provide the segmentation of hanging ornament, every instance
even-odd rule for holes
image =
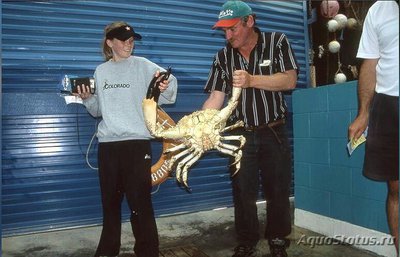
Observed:
[[[340,49],[340,43],[338,41],[334,40],[332,41],[328,44],[328,48],[331,53],[338,53]]]
[[[329,32],[333,32],[337,31],[338,27],[339,29],[339,24],[336,20],[332,19],[328,21],[327,26]]]
[[[336,20],[337,21],[339,25],[339,29],[343,29],[346,25],[347,21],[347,17],[343,14],[338,14],[334,16],[334,20]]]
[[[346,27],[349,29],[356,29],[358,26],[358,21],[354,18],[349,18],[347,21]]]
[[[323,0],[320,5],[320,11],[322,16],[326,18],[333,18],[338,12],[340,7],[338,1],[334,0]]]
[[[319,45],[318,50],[319,50],[318,53],[318,58],[323,58],[321,57],[325,54],[325,50],[323,45]]]
[[[334,78],[334,80],[336,84],[341,83],[343,83],[347,81],[347,78],[345,74],[340,72],[341,73],[337,73]]]

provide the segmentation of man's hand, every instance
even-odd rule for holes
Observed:
[[[360,137],[367,127],[368,125],[368,115],[360,115],[356,117],[356,118],[350,125],[348,129],[348,139],[350,140],[354,139],[356,140]]]
[[[243,70],[235,70],[233,74],[233,86],[235,87],[246,88],[250,87],[251,77],[251,76],[247,71]]]

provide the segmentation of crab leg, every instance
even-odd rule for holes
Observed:
[[[176,168],[176,177],[178,181],[178,182],[182,183],[181,175],[182,171],[182,166],[183,166],[190,160],[194,157],[197,152],[194,147],[192,147],[186,150],[192,152],[182,160],[179,163]]]
[[[221,152],[232,156],[236,159],[235,160],[231,165],[231,166],[235,165],[236,167],[236,169],[233,175],[231,176],[233,176],[239,171],[240,167],[240,162],[242,155],[242,151],[237,149],[239,149],[239,147],[231,145],[221,143],[215,148]]]
[[[246,141],[245,137],[243,136],[237,136],[234,135],[230,136],[223,136],[222,135],[221,140],[236,140],[240,141],[240,145],[239,148],[242,148],[244,145]]]
[[[186,148],[186,146],[183,142],[182,144],[177,145],[167,149],[166,150],[164,153],[165,154],[177,151],[178,150]]]
[[[222,130],[221,129],[221,133],[224,132],[232,130],[239,127],[243,127],[244,126],[244,122],[242,121],[238,121],[238,122],[230,126],[226,127]]]
[[[201,157],[203,153],[201,151],[197,151],[194,153],[194,157],[185,164],[182,170],[182,180],[185,187],[189,188],[188,184],[187,183],[188,170],[193,164],[194,163]]]
[[[222,108],[218,114],[216,115],[218,116],[220,120],[226,120],[236,107],[238,103],[238,100],[242,89],[237,87],[233,87],[232,92],[232,96],[228,101],[228,103],[226,107]]]
[[[180,158],[185,155],[191,152],[193,150],[190,148],[188,149],[187,149],[181,152],[176,155],[172,156],[170,160],[169,168],[172,169],[173,164]]]
[[[236,170],[234,174],[232,175],[235,175],[239,169],[240,167],[240,162],[242,154],[243,153],[239,150],[237,149],[241,149],[244,144],[245,144],[246,140],[243,136],[224,136],[226,137],[221,137],[222,140],[238,140],[240,141],[240,145],[238,146],[227,144],[225,144],[221,142],[217,145],[221,147],[221,151],[223,152],[222,149],[224,149],[228,152],[225,153],[230,154],[230,155],[235,157],[235,161],[230,165],[236,165]],[[218,148],[217,148],[218,150],[220,149]]]
[[[239,149],[240,149],[240,147],[235,145],[225,144],[221,142],[218,145],[219,147],[228,151],[228,150],[232,152],[233,153]],[[218,146],[217,149],[219,150]]]

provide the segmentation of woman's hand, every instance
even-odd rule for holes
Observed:
[[[160,81],[162,78],[161,79],[162,75],[157,82],[160,82],[159,87],[161,93],[165,91],[168,88],[169,82],[170,81],[166,80]],[[160,72],[158,69],[155,74],[155,78],[156,77],[160,76]]]
[[[78,96],[83,100],[87,99],[88,98],[92,95],[90,91],[90,87],[89,86],[85,86],[84,84],[83,84],[79,86],[78,84],[77,88],[77,92],[79,93],[73,93],[73,95]]]

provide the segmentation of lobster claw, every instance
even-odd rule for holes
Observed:
[[[153,78],[149,84],[148,90],[146,95],[146,99],[149,99],[154,98],[154,102],[158,102],[159,97],[160,93],[159,84],[160,86],[161,81],[168,80],[169,77],[171,73],[171,67],[167,67],[169,68],[165,71],[159,73],[159,76]]]

